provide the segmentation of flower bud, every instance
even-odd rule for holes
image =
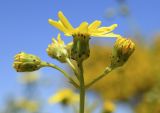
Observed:
[[[56,41],[53,37],[52,42],[53,40],[52,44],[48,45],[48,48],[46,50],[49,56],[58,60],[61,62],[66,62],[66,58],[70,57],[69,56],[68,51],[66,47],[66,45],[65,45],[63,40],[61,40],[60,34],[58,34],[57,39]]]
[[[35,71],[41,68],[42,67],[41,63],[41,59],[38,57],[34,55],[25,53],[23,52],[18,53],[20,54],[15,55],[14,60],[13,67],[15,68],[17,72],[28,72]]]
[[[114,68],[121,66],[127,61],[130,56],[134,51],[135,49],[135,45],[131,40],[123,38],[121,38],[121,37],[117,39],[114,45],[114,47],[112,53],[111,63],[111,67]]]

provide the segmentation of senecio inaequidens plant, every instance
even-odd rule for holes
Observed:
[[[25,53],[26,52],[21,52],[16,55],[15,56],[13,66],[16,70],[18,72],[31,72],[39,69],[43,67],[51,67],[63,73],[64,75],[75,88],[79,89],[80,95],[79,113],[84,113],[85,101],[85,95],[86,89],[95,83],[117,67],[123,66],[135,49],[135,44],[129,39],[123,38],[121,35],[115,34],[112,32],[117,26],[117,24],[114,24],[108,27],[100,27],[102,21],[96,20],[90,24],[86,23],[88,22],[83,22],[76,28],[73,27],[68,20],[63,14],[60,10],[58,13],[59,20],[57,21],[50,19],[48,21],[51,25],[58,29],[62,32],[67,36],[72,36],[74,40],[70,43],[66,45],[62,39],[61,38],[60,34],[58,34],[57,39],[53,38],[51,43],[48,47],[46,51],[50,57],[56,59],[62,63],[68,63],[68,64],[72,69],[76,77],[77,81],[65,71],[59,67],[51,63],[50,63],[43,61],[38,57],[34,55]],[[116,41],[113,48],[112,54],[111,61],[110,65],[105,68],[101,75],[100,75],[95,79],[88,84],[86,85],[84,82],[83,63],[90,55],[89,41],[91,37],[105,37],[116,38]],[[72,61],[73,60],[77,63],[73,65]]]

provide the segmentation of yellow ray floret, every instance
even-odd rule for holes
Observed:
[[[34,73],[26,73],[25,75],[21,76],[20,77],[18,80],[20,83],[25,84],[33,83],[37,82],[40,78],[40,76],[38,74]]]
[[[108,27],[100,27],[101,23],[101,21],[96,20],[94,21],[90,24],[86,23],[88,22],[83,22],[76,28],[73,27],[68,20],[63,14],[60,10],[58,13],[59,20],[57,21],[50,19],[48,20],[49,24],[50,24],[55,27],[61,31],[65,33],[66,36],[71,36],[79,34],[87,35],[95,37],[118,37],[121,35],[115,34],[112,32],[118,25],[116,24],[114,24]]]
[[[61,90],[54,95],[50,97],[48,101],[49,101],[50,104],[61,103],[63,103],[65,100],[66,104],[70,104],[75,103],[79,101],[79,95],[73,92],[72,90],[68,89],[63,89]]]
[[[32,100],[22,99],[20,101],[19,99],[16,103],[16,107],[23,109],[29,112],[29,113],[33,113],[38,112],[39,106],[39,105],[36,101]]]

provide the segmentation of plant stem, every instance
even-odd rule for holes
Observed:
[[[68,57],[66,60],[67,62],[74,72],[78,80],[79,80],[79,76],[77,71],[75,67],[72,63]]]
[[[85,99],[85,86],[84,82],[83,69],[83,62],[81,61],[79,62],[78,62],[80,77],[80,108],[79,113],[84,113]]]
[[[48,66],[49,67],[53,68],[61,72],[70,82],[71,83],[76,87],[78,88],[79,86],[66,72],[64,70],[57,66],[53,64],[47,62],[43,62],[42,65],[44,67]]]
[[[104,72],[95,79],[85,86],[85,88],[88,88],[95,83],[101,79],[106,75],[112,71],[113,69],[110,67],[106,67],[108,68],[105,68]]]

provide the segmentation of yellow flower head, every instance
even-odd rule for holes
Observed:
[[[76,28],[73,27],[68,20],[63,14],[60,10],[58,13],[59,20],[57,21],[50,19],[48,21],[51,25],[55,27],[61,31],[65,33],[66,36],[72,36],[79,35],[83,37],[83,36],[90,37],[90,36],[97,37],[119,37],[119,35],[117,35],[111,32],[117,27],[117,24],[114,24],[108,27],[98,27],[101,25],[101,21],[97,20],[96,20],[90,24],[86,23],[88,22],[83,22]]]
[[[29,112],[34,113],[38,111],[39,107],[39,105],[36,101],[24,99],[19,100],[16,104],[16,106]]]
[[[26,74],[22,76],[21,75],[19,79],[18,79],[20,83],[25,84],[33,83],[39,80],[39,75],[35,73],[28,73]]]
[[[63,32],[67,36],[73,36],[73,45],[71,51],[71,58],[77,61],[82,61],[86,59],[90,56],[89,41],[90,37],[120,37],[120,35],[115,34],[112,32],[117,26],[117,24],[114,24],[108,27],[100,27],[102,21],[96,20],[90,24],[86,23],[88,22],[83,22],[76,28],[73,27],[68,20],[63,14],[60,10],[58,13],[59,20],[57,21],[50,19],[48,20],[50,24],[58,29]]]
[[[51,97],[50,97],[48,101],[49,101],[50,104],[60,103],[64,105],[72,104],[78,102],[79,102],[79,95],[74,93],[72,90],[68,89],[65,89],[61,90]]]
[[[53,58],[55,58],[61,62],[66,62],[66,58],[70,57],[69,56],[68,52],[67,47],[64,43],[64,42],[61,38],[60,34],[58,34],[57,39],[57,40],[53,38],[52,41],[53,41],[52,44],[49,45],[46,51],[47,51],[48,55]]]
[[[115,107],[114,103],[113,103],[110,101],[106,101],[103,106],[103,113],[111,113],[115,111]]]

